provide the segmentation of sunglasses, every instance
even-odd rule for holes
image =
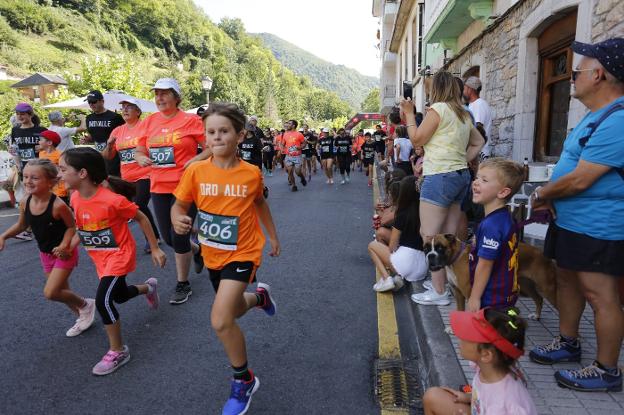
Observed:
[[[574,70],[572,70],[572,73],[571,78],[574,82],[577,78],[579,73],[584,72],[597,70],[593,68],[591,69],[586,69],[578,70],[580,69]]]

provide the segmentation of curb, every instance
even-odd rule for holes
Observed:
[[[410,297],[412,293],[421,292],[422,288],[420,283],[406,283],[403,292],[395,293],[395,303],[401,348],[406,356],[418,356],[423,392],[430,386],[447,386],[456,388],[467,383],[463,370],[460,364],[449,336],[445,331],[445,326],[437,306],[427,306],[414,303]]]

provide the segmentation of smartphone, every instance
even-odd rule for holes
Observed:
[[[408,98],[412,99],[413,97],[413,87],[410,81],[404,81],[403,84],[403,96],[406,100]]]

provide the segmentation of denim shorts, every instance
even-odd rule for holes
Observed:
[[[469,170],[467,168],[461,170],[424,176],[424,179],[421,187],[420,200],[426,202],[445,208],[449,207],[453,204],[460,204],[463,200],[470,187],[471,181]]]
[[[293,166],[297,167],[301,166],[302,162],[302,157],[301,155],[297,156],[292,156],[286,155],[285,160],[284,159],[286,166]]]

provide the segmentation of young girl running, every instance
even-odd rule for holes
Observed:
[[[136,245],[128,226],[128,219],[135,219],[149,241],[153,263],[163,268],[166,260],[165,254],[159,247],[150,223],[146,216],[140,211],[137,205],[129,201],[133,193],[127,189],[128,183],[119,179],[107,178],[105,161],[101,154],[93,148],[83,147],[68,150],[63,153],[60,162],[61,173],[67,187],[74,190],[71,197],[71,205],[75,212],[77,232],[72,241],[72,248],[80,241],[94,262],[100,280],[96,296],[95,304],[106,328],[110,349],[92,369],[94,375],[105,375],[111,373],[130,360],[129,348],[122,341],[119,314],[113,302],[123,303],[140,294],[145,295],[150,308],[157,309],[159,302],[156,278],[149,278],[145,284],[127,286],[126,275],[136,269]],[[108,187],[126,192],[127,198],[112,191]]]
[[[525,320],[519,317],[516,309],[512,308],[506,311],[499,311],[492,309],[483,309],[477,312],[451,312],[450,322],[453,332],[460,340],[460,352],[462,357],[475,363],[477,369],[472,382],[472,393],[466,393],[446,387],[435,387],[427,390],[423,398],[425,415],[468,414],[527,415],[537,415],[537,410],[529,394],[522,376],[514,365],[524,353],[524,336],[527,325]]]
[[[42,266],[47,279],[44,290],[44,295],[47,299],[63,303],[78,316],[75,324],[65,333],[69,337],[75,337],[92,326],[94,320],[95,304],[94,299],[86,299],[77,295],[70,289],[68,280],[71,273],[78,263],[78,252],[76,248],[70,248],[71,241],[75,233],[75,225],[71,210],[64,202],[53,193],[52,189],[56,184],[58,171],[55,165],[48,160],[40,159],[32,159],[26,165],[23,171],[23,184],[28,195],[20,204],[20,215],[17,223],[0,235],[0,251],[4,248],[5,240],[31,227],[38,244]]]
[[[260,283],[254,294],[245,292],[248,285],[255,282],[256,273],[261,261],[265,239],[259,221],[264,226],[268,234],[271,247],[270,256],[279,256],[280,247],[270,210],[263,196],[263,183],[261,171],[253,166],[241,162],[236,154],[238,142],[243,139],[245,118],[243,113],[235,104],[211,103],[204,115],[206,139],[213,156],[207,160],[195,163],[187,168],[175,192],[176,202],[172,208],[172,221],[175,231],[180,234],[187,234],[191,229],[193,221],[187,213],[194,202],[198,209],[199,238],[202,254],[212,282],[217,290],[211,313],[211,324],[223,345],[234,372],[231,384],[231,394],[223,409],[223,415],[243,414],[248,410],[252,395],[259,388],[259,380],[248,368],[245,338],[235,319],[243,316],[252,307],[260,307],[269,315],[275,315],[275,304],[271,297],[269,285]]]

